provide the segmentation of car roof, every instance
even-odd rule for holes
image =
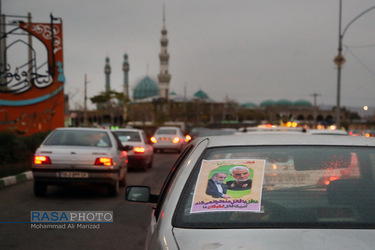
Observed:
[[[195,140],[194,143],[197,144],[204,140],[209,140],[208,147],[233,146],[245,146],[268,145],[321,145],[344,146],[375,146],[375,138],[367,137],[354,137],[348,136],[326,135],[316,135],[312,136],[311,134],[303,133],[298,134],[294,133],[261,133],[251,134],[245,133],[242,135],[229,135],[206,137],[201,137]]]
[[[181,129],[179,127],[171,126],[162,126],[157,129]]]
[[[115,132],[118,131],[122,131],[137,132],[141,132],[142,130],[141,129],[129,128],[120,128],[118,129],[114,129],[111,131]]]
[[[348,132],[347,132],[343,130],[334,130],[322,129],[324,130],[316,129],[311,129],[306,132],[316,135],[318,134],[325,135],[349,135]]]
[[[106,131],[106,132],[110,131],[109,129],[101,128],[95,128],[79,127],[61,127],[54,129],[57,130],[71,130],[78,131],[76,130],[87,131]]]

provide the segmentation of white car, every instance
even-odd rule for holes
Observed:
[[[126,200],[131,201],[157,203],[152,215],[145,248],[152,249],[373,249],[375,245],[375,170],[375,139],[371,138],[329,135],[320,135],[308,136],[304,134],[259,133],[230,136],[202,137],[191,142],[180,155],[158,195],[150,194],[150,187],[128,186],[126,192]]]
[[[116,136],[112,134],[110,130],[89,128],[57,128],[49,134],[36,151],[32,165],[32,171],[34,179],[34,192],[36,196],[43,196],[46,194],[48,185],[54,185],[70,183],[88,183],[103,184],[108,186],[108,192],[110,196],[117,196],[119,189],[119,185],[125,186],[126,182],[127,166],[127,153],[121,143]]]
[[[154,152],[154,150],[150,143],[150,142],[146,135],[144,131],[139,129],[117,129],[112,132],[116,134],[124,147],[127,147],[128,159],[129,160],[128,165],[129,170],[132,169],[139,169],[145,171],[149,168],[152,168]]]
[[[181,152],[187,144],[189,140],[184,134],[179,127],[171,127],[165,126],[163,127],[159,127],[151,138],[152,145],[155,151],[155,152],[167,150],[174,150],[178,152]]]

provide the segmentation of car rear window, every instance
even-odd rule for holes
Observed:
[[[176,134],[177,132],[177,130],[175,129],[161,129],[157,130],[156,134],[164,134],[168,135],[171,134]]]
[[[349,147],[311,146],[263,146],[261,147],[233,147],[213,148],[206,151],[201,159],[196,165],[185,187],[174,215],[173,226],[187,228],[375,228],[375,187],[374,183],[375,169],[375,149],[368,147]],[[242,166],[248,169],[247,176],[241,179],[235,179],[235,174],[239,175]],[[210,180],[221,178],[222,184],[216,182],[214,189]],[[220,185],[220,198],[217,193]]]
[[[45,140],[44,145],[67,146],[80,146],[103,147],[111,147],[112,145],[109,137],[107,132],[103,131],[96,131],[74,130],[56,130]]]
[[[117,135],[121,142],[141,142],[141,138],[138,132],[130,131],[115,131],[113,132]]]

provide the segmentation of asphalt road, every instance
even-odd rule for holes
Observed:
[[[107,189],[101,186],[85,185],[79,185],[67,187],[49,186],[46,197],[36,198],[33,194],[33,182],[30,181],[8,187],[0,190],[0,249],[123,249],[132,250],[143,249],[146,235],[146,229],[148,225],[153,205],[149,204],[127,202],[124,198],[125,188],[121,188],[119,196],[114,198],[107,197]],[[113,211],[113,223],[101,224],[99,228],[90,229],[86,228],[42,229],[31,228],[30,217],[32,211]],[[172,153],[165,153],[161,154],[155,154],[153,167],[145,172],[129,171],[127,178],[127,185],[146,185],[151,187],[152,193],[158,194],[167,175],[179,155]]]

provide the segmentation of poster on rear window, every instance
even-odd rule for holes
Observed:
[[[264,171],[265,164],[265,160],[255,159],[225,159],[221,160],[203,160],[194,193],[191,213],[222,211],[233,211],[256,212],[260,212]]]

